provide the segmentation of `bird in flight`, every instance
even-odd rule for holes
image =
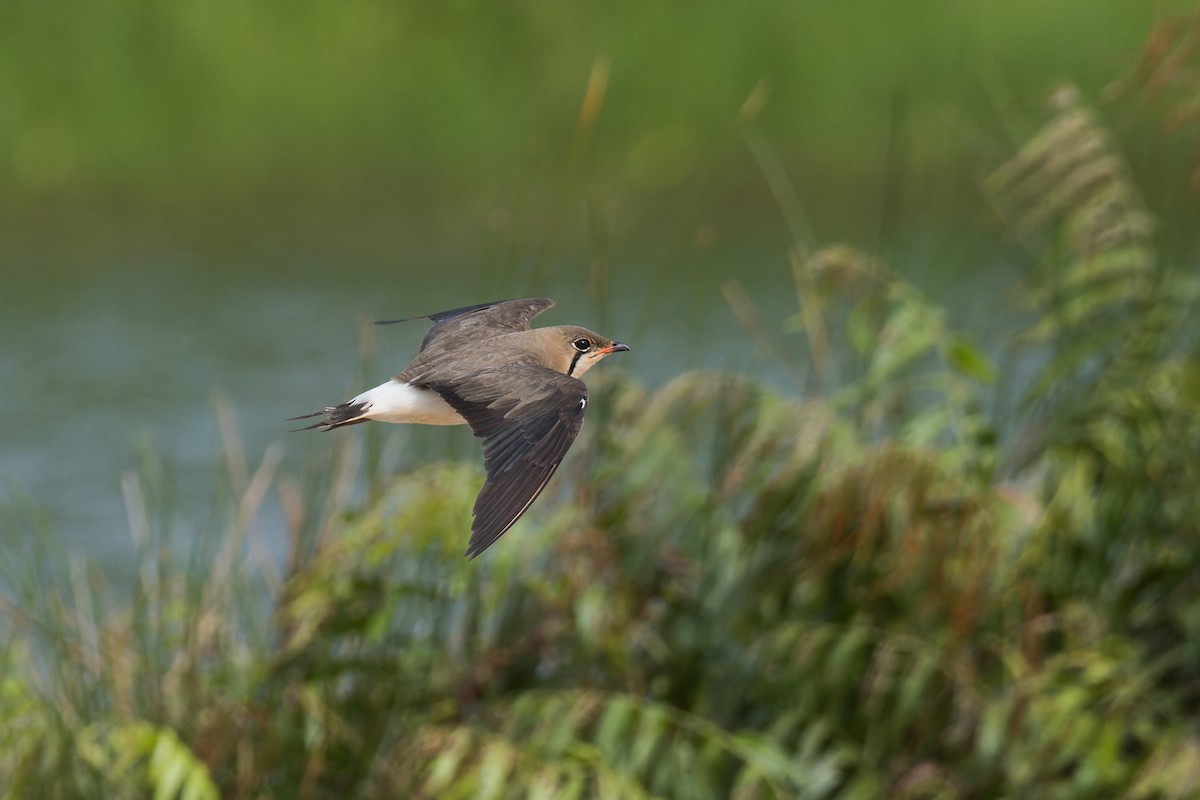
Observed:
[[[415,358],[398,376],[345,402],[292,420],[324,416],[318,423],[297,430],[327,430],[369,421],[439,425],[468,424],[482,441],[486,479],[473,507],[472,533],[465,555],[472,559],[490,546],[520,518],[546,486],[582,427],[589,396],[580,376],[608,354],[630,350],[628,346],[576,325],[531,329],[532,318],[555,305],[549,298],[531,298],[486,303],[407,319],[382,321],[379,325],[424,318],[433,322]]]

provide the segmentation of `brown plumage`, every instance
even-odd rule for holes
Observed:
[[[297,419],[324,415],[321,421],[307,427],[327,430],[372,420],[445,425],[467,423],[482,441],[486,479],[474,505],[472,534],[466,555],[473,558],[486,549],[519,519],[545,487],[582,427],[588,392],[579,377],[608,354],[629,350],[628,346],[576,325],[530,329],[531,319],[555,304],[548,297],[494,302],[424,316],[434,322],[414,360],[397,377],[346,402]]]

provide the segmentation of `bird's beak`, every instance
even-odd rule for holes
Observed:
[[[603,348],[598,351],[601,355],[605,355],[616,352],[623,352],[628,351],[632,348],[625,344],[620,342],[614,342],[609,347]]]

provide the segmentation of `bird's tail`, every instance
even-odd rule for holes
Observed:
[[[364,414],[369,404],[365,402],[357,402],[351,401],[337,406],[327,407],[317,412],[288,419],[287,421],[302,420],[324,415],[323,419],[311,425],[291,430],[294,432],[315,429],[326,431],[349,425],[362,423],[368,421]]]

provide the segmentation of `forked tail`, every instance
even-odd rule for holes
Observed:
[[[369,403],[351,401],[337,406],[327,407],[317,412],[288,419],[287,421],[302,420],[324,415],[324,419],[311,425],[295,429],[289,432],[295,432],[314,429],[325,431],[344,426],[366,422],[367,418],[363,415]]]

